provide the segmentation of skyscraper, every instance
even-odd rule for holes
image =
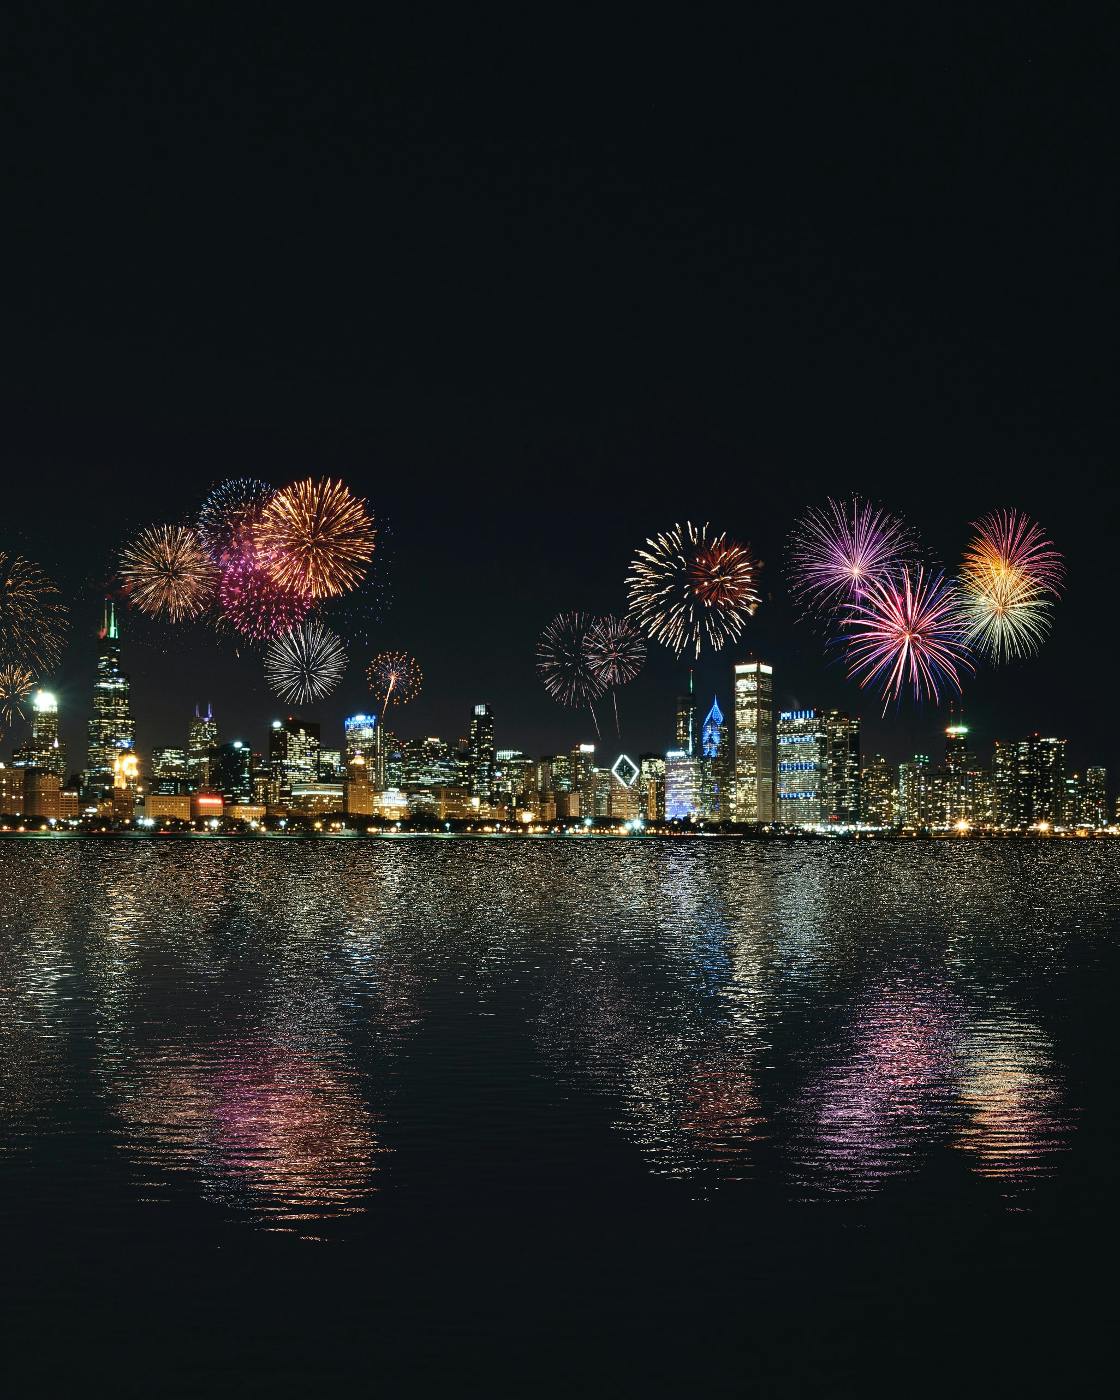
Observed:
[[[700,760],[692,757],[683,749],[668,750],[665,756],[665,774],[664,785],[665,817],[671,820],[691,820],[700,815],[701,800],[700,785]]]
[[[822,716],[814,709],[779,712],[777,725],[778,819],[785,824],[804,826],[817,824],[822,820],[824,789],[826,778],[827,744]]]
[[[187,779],[190,789],[197,791],[208,788],[210,775],[210,754],[218,746],[218,727],[212,712],[212,708],[208,703],[205,715],[197,704],[189,726],[187,750]]]
[[[317,722],[306,721],[289,716],[284,720],[273,720],[270,732],[269,755],[269,767],[274,780],[278,782],[281,799],[291,797],[293,783],[312,783],[319,779],[320,727]]]
[[[824,711],[821,718],[825,742],[825,761],[822,786],[822,820],[845,824],[857,823],[860,815],[860,719],[836,710]]]
[[[691,668],[688,674],[688,692],[677,697],[675,717],[675,748],[691,757],[696,756],[699,745],[699,736],[697,732],[697,710],[694,691],[694,674]]]
[[[1095,828],[1107,827],[1109,823],[1107,781],[1107,771],[1104,767],[1094,766],[1086,768],[1082,806],[1082,821]]]
[[[913,759],[899,764],[896,814],[898,826],[910,829],[920,829],[930,825],[934,817],[934,785],[928,755],[916,754]]]
[[[773,667],[756,659],[733,664],[735,781],[734,816],[738,822],[769,822],[775,819],[777,780],[775,757],[773,693]]]
[[[214,791],[220,793],[226,806],[251,804],[253,797],[251,774],[252,756],[249,746],[238,739],[218,746],[212,757],[210,776],[210,784]]]
[[[714,697],[712,706],[702,723],[700,740],[701,772],[701,810],[706,820],[729,821],[732,815],[733,777],[733,756],[726,722],[718,703],[718,698]]]
[[[894,825],[896,779],[884,755],[875,754],[870,756],[862,770],[860,794],[861,803],[860,812],[862,821],[872,826],[887,827]]]
[[[1054,825],[1062,822],[1065,802],[1065,740],[1035,734],[1015,744],[1015,827],[1024,828],[1041,824]]]
[[[18,748],[13,756],[13,767],[33,767],[45,772],[53,773],[62,781],[66,775],[66,751],[59,738],[58,702],[54,694],[43,689],[36,691],[32,699],[31,731],[28,740]]]
[[[495,762],[494,719],[488,704],[475,704],[470,724],[468,746],[468,782],[470,797],[479,799],[480,803],[490,803],[493,794]]]
[[[114,786],[114,761],[121,749],[133,748],[135,727],[130,707],[130,684],[128,676],[121,670],[119,632],[114,602],[106,600],[99,640],[92,716],[88,722],[88,763],[84,785],[87,797],[95,801],[105,801],[111,798]]]

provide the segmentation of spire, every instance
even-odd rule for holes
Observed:
[[[118,640],[118,629],[115,614],[115,605],[112,599],[106,598],[104,603],[103,614],[103,622],[99,634],[100,640]]]

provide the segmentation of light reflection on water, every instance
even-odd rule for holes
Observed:
[[[110,1146],[131,1171],[135,1197],[163,1206],[184,1189],[254,1226],[311,1234],[328,1221],[337,1234],[383,1190],[439,1190],[440,1172],[468,1177],[497,1118],[512,1137],[526,1104],[551,1115],[582,1170],[594,1173],[596,1131],[632,1145],[640,1172],[682,1180],[700,1195],[763,1186],[793,1202],[866,1201],[886,1188],[937,1191],[955,1165],[1019,1206],[1069,1158],[1077,1110],[1053,1024],[1068,1014],[1064,976],[1096,941],[1110,941],[1117,883],[1107,849],[986,844],[780,845],[637,842],[0,842],[0,1152],[49,1156],[54,1137]],[[399,1165],[401,1152],[424,1150],[429,1164],[422,1185]]]

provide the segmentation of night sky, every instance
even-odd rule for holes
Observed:
[[[217,479],[251,473],[280,485],[302,474],[340,475],[392,524],[391,603],[368,649],[406,647],[424,665],[425,694],[395,722],[399,734],[463,734],[474,701],[495,708],[498,744],[542,753],[592,737],[589,720],[553,706],[533,673],[536,633],[561,609],[623,610],[626,563],[647,534],[691,517],[750,541],[764,561],[764,603],[743,647],[703,661],[697,689],[730,707],[729,663],[750,650],[774,662],[782,705],[835,704],[864,714],[866,751],[939,753],[944,710],[879,714],[795,619],[782,578],[786,534],[804,506],[857,490],[907,514],[934,555],[955,564],[976,515],[1012,504],[1039,518],[1067,557],[1070,581],[1049,644],[1035,661],[979,674],[963,700],[979,746],[1036,729],[1070,736],[1072,762],[1120,765],[1120,730],[1114,716],[1116,195],[1110,35],[1089,8],[1031,19],[1021,8],[949,19],[914,6],[816,16],[800,6],[730,32],[678,11],[672,27],[611,33],[591,13],[554,9],[493,29],[472,9],[454,31],[431,12],[411,34],[392,29],[375,6],[361,23],[328,10],[167,5],[127,18],[115,7],[29,7],[7,30],[4,504],[0,545],[35,557],[70,595],[76,628],[59,688],[74,767],[82,763],[100,598],[118,546],[136,526],[188,516]],[[125,619],[124,646],[142,748],[181,741],[194,701],[212,701],[225,737],[260,743],[280,706],[265,690],[258,658],[219,649],[205,630],[160,632]],[[665,749],[683,669],[661,650],[622,699],[625,749]],[[329,741],[364,700],[359,646],[344,690],[316,710]]]

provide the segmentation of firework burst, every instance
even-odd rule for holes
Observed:
[[[894,578],[869,583],[858,600],[848,605],[844,635],[849,678],[858,679],[861,686],[880,687],[884,715],[891,702],[900,702],[903,691],[909,689],[916,701],[930,699],[936,704],[945,690],[961,691],[961,670],[974,670],[967,645],[960,596],[955,584],[941,573],[903,566]]]
[[[590,710],[598,733],[598,723],[592,703],[604,693],[605,685],[589,663],[588,642],[597,621],[590,614],[576,611],[558,615],[543,631],[538,641],[536,670],[547,692],[558,703],[573,707],[587,706]]]
[[[670,647],[678,657],[687,648],[698,658],[705,641],[715,650],[738,637],[758,606],[757,577],[759,566],[748,547],[728,539],[725,533],[710,536],[708,523],[699,527],[687,522],[646,541],[647,548],[638,551],[627,574],[630,613],[649,637]]]
[[[313,618],[272,641],[266,650],[264,665],[266,680],[279,697],[297,705],[309,703],[332,693],[341,681],[347,666],[347,657],[339,637]]]
[[[242,477],[223,481],[210,492],[199,511],[197,530],[203,546],[214,562],[221,564],[229,557],[240,552],[245,535],[254,527],[264,506],[273,494],[273,487],[255,478]]]
[[[313,604],[306,595],[277,584],[261,558],[249,544],[241,552],[227,559],[222,569],[218,589],[218,620],[253,642],[263,642],[283,636],[306,619]]]
[[[996,664],[1035,654],[1048,633],[1054,600],[1059,596],[1064,577],[1062,557],[1038,525],[1014,510],[994,512],[973,523],[975,533],[965,553],[960,575],[969,644]]]
[[[62,602],[60,591],[38,566],[19,556],[13,556],[0,552],[0,660],[24,666],[40,674],[54,670],[60,660],[65,644],[68,627],[67,609]]]
[[[409,703],[417,697],[423,685],[423,674],[417,661],[408,653],[397,651],[379,653],[370,661],[366,674],[371,692],[379,703],[382,722],[390,705],[401,705]]]
[[[373,520],[365,502],[355,496],[341,481],[306,478],[276,492],[263,508],[254,533],[276,583],[319,600],[346,593],[362,580],[374,550],[376,533]]]
[[[32,672],[18,663],[8,662],[0,665],[0,715],[8,726],[16,719],[24,719],[23,705],[29,697],[34,685],[34,678]]]
[[[810,509],[795,526],[790,551],[790,584],[795,597],[803,606],[821,610],[858,599],[869,583],[887,577],[914,547],[909,528],[898,518],[855,496],[851,501],[837,501],[829,498],[826,507]]]
[[[621,736],[617,689],[633,680],[640,673],[646,658],[646,645],[642,635],[632,618],[606,615],[595,620],[589,628],[585,642],[585,652],[589,669],[602,686],[610,689],[616,724],[616,732]]]
[[[127,594],[134,606],[149,616],[166,619],[174,623],[198,617],[211,605],[219,574],[194,529],[177,525],[161,525],[145,529],[121,551],[120,570]]]

